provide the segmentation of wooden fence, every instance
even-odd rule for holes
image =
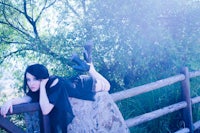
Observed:
[[[200,96],[195,97],[191,99],[190,92],[190,78],[194,78],[195,77],[200,76],[200,71],[190,72],[189,72],[187,67],[185,67],[184,69],[183,67],[181,74],[171,77],[154,82],[123,91],[111,94],[115,102],[118,101],[123,100],[127,98],[133,97],[137,95],[152,91],[157,89],[161,89],[163,87],[179,82],[181,82],[182,86],[182,95],[183,99],[181,102],[175,103],[172,105],[167,106],[157,110],[137,116],[134,118],[130,118],[126,120],[127,125],[129,128],[146,122],[160,117],[167,114],[183,109],[184,116],[185,128],[179,129],[181,130],[176,131],[176,133],[192,133],[199,128],[200,128],[200,120],[194,123],[193,124],[192,111],[192,105],[200,102]]]
[[[195,77],[200,76],[200,71],[190,72],[189,72],[187,67],[186,67],[182,70],[181,74],[171,77],[164,79],[151,83],[140,86],[123,91],[111,94],[112,97],[115,102],[138,95],[158,89],[160,89],[163,87],[174,84],[174,83],[181,82],[182,84],[183,99],[182,101],[162,108],[148,113],[143,114],[134,118],[130,118],[126,120],[125,120],[127,125],[129,128],[146,122],[160,117],[173,112],[183,109],[184,117],[185,115],[184,119],[186,126],[186,127],[175,132],[178,133],[192,133],[199,128],[200,128],[200,120],[194,123],[193,124],[192,111],[192,105],[200,102],[200,96],[195,97],[191,99],[190,92],[190,78],[194,78]],[[13,113],[7,115],[17,114],[25,112],[29,112],[41,110],[39,108],[39,104],[37,103],[33,103],[31,104],[27,104],[15,105],[13,109]],[[0,115],[0,127],[11,133],[23,133],[26,132],[12,123],[6,118],[1,117]],[[46,116],[42,116],[44,117],[44,129],[45,133],[49,133],[48,119]]]
[[[30,112],[40,111],[39,103],[25,103],[27,104],[23,104],[15,105],[13,107],[13,112],[12,114],[8,112],[7,116],[8,115],[18,114]],[[11,133],[26,133],[26,131],[25,131],[19,127],[17,126],[7,118],[4,118],[4,117],[0,115],[0,128],[2,128],[8,132]],[[44,115],[43,117],[44,133],[50,133],[49,122],[49,121],[48,117]]]

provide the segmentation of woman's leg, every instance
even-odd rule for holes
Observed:
[[[88,41],[86,45],[84,45],[84,53],[83,53],[85,61],[86,61],[88,65],[90,65],[89,71],[88,72],[90,76],[96,80],[95,89],[96,92],[103,91],[109,91],[110,89],[110,84],[107,79],[104,78],[101,74],[96,71],[92,62],[92,51],[93,43],[92,41]]]
[[[88,72],[90,76],[94,78],[96,81],[95,90],[96,92],[103,91],[109,91],[110,89],[110,84],[106,78],[105,78],[99,73],[95,70],[93,63],[88,64],[90,65],[90,68]]]
[[[110,89],[110,84],[107,79],[103,77],[100,73],[96,71],[92,62],[92,46],[93,46],[92,42],[88,42],[84,47],[84,51],[83,56],[84,54],[84,60],[86,61],[84,61],[79,58],[80,57],[76,55],[72,57],[72,61],[76,63],[77,65],[72,67],[76,70],[85,72],[88,71],[89,75],[90,76],[94,79],[96,83],[95,86],[94,90],[95,92],[104,91],[109,91]]]

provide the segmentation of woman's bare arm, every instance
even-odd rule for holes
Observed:
[[[2,116],[6,117],[6,115],[8,112],[9,110],[11,114],[13,111],[13,105],[22,104],[23,103],[27,103],[31,101],[31,97],[27,96],[23,96],[25,97],[16,98],[9,100],[6,102],[5,102],[1,108],[0,113]]]
[[[43,114],[46,115],[50,113],[54,106],[54,105],[50,103],[47,95],[45,86],[48,80],[49,79],[45,79],[41,81],[40,88],[40,99],[39,101],[41,109]],[[50,87],[52,87],[58,83],[58,79],[55,79]]]

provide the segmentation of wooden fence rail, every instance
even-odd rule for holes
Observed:
[[[162,89],[160,88],[179,82],[183,83],[182,84],[182,95],[183,101],[172,105],[167,106],[157,110],[140,115],[133,118],[128,118],[130,119],[125,120],[127,125],[129,128],[143,123],[157,118],[170,113],[183,109],[184,117],[184,121],[186,125],[186,127],[175,132],[178,133],[192,133],[199,128],[200,128],[200,120],[194,123],[193,124],[192,113],[192,104],[195,104],[200,103],[200,96],[194,97],[196,98],[191,98],[190,93],[190,78],[194,78],[195,77],[200,76],[200,71],[190,72],[189,72],[187,67],[186,67],[182,70],[181,74],[164,79],[151,83],[136,87],[126,90],[119,92],[118,92],[111,94],[112,97],[115,102],[118,101],[123,100],[127,98],[133,97],[137,95],[152,91],[158,89]]]
[[[13,111],[11,114],[9,111],[7,115],[19,114],[27,112],[31,112],[40,111],[40,108],[39,103],[25,103],[27,104],[23,104],[15,105],[13,107]],[[25,131],[11,122],[8,118],[4,118],[4,117],[0,115],[0,128],[2,128],[8,132],[11,133],[26,133]],[[48,117],[44,115],[43,117],[44,133],[50,133],[49,124],[48,126],[49,122],[49,121]]]
[[[182,74],[179,74],[179,75],[164,79],[151,83],[136,87],[122,91],[111,94],[114,101],[118,101],[128,98],[141,94],[152,91],[158,89],[162,88],[160,87],[165,87],[165,86],[173,84],[179,81],[181,81],[186,77]]]

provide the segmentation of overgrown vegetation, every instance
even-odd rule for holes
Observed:
[[[120,91],[168,77],[179,73],[181,67],[186,66],[191,70],[200,70],[200,60],[199,56],[200,52],[200,41],[199,37],[200,33],[200,0],[140,0],[97,0],[93,1],[87,0],[76,1],[70,0],[41,0],[37,1],[31,0],[21,0],[17,1],[11,0],[0,0],[0,75],[1,79],[0,92],[1,96],[0,101],[5,101],[9,96],[13,96],[13,93],[8,93],[8,89],[16,95],[22,95],[21,91],[23,72],[26,66],[32,63],[39,62],[47,66],[52,74],[56,74],[64,76],[72,76],[77,73],[71,69],[70,56],[75,52],[81,55],[83,45],[88,41],[92,40],[94,44],[93,60],[99,72],[107,78],[111,84],[111,89],[110,93]],[[133,117],[139,114],[153,110],[161,106],[176,102],[180,100],[179,85],[174,85],[146,94],[122,101],[117,103],[125,119],[126,118]],[[182,126],[179,112],[136,127],[130,130],[133,132],[163,132],[171,132],[175,131]],[[199,80],[193,80],[191,87],[192,95],[199,95]],[[195,105],[196,110],[194,113],[195,119],[199,119],[199,106]]]

